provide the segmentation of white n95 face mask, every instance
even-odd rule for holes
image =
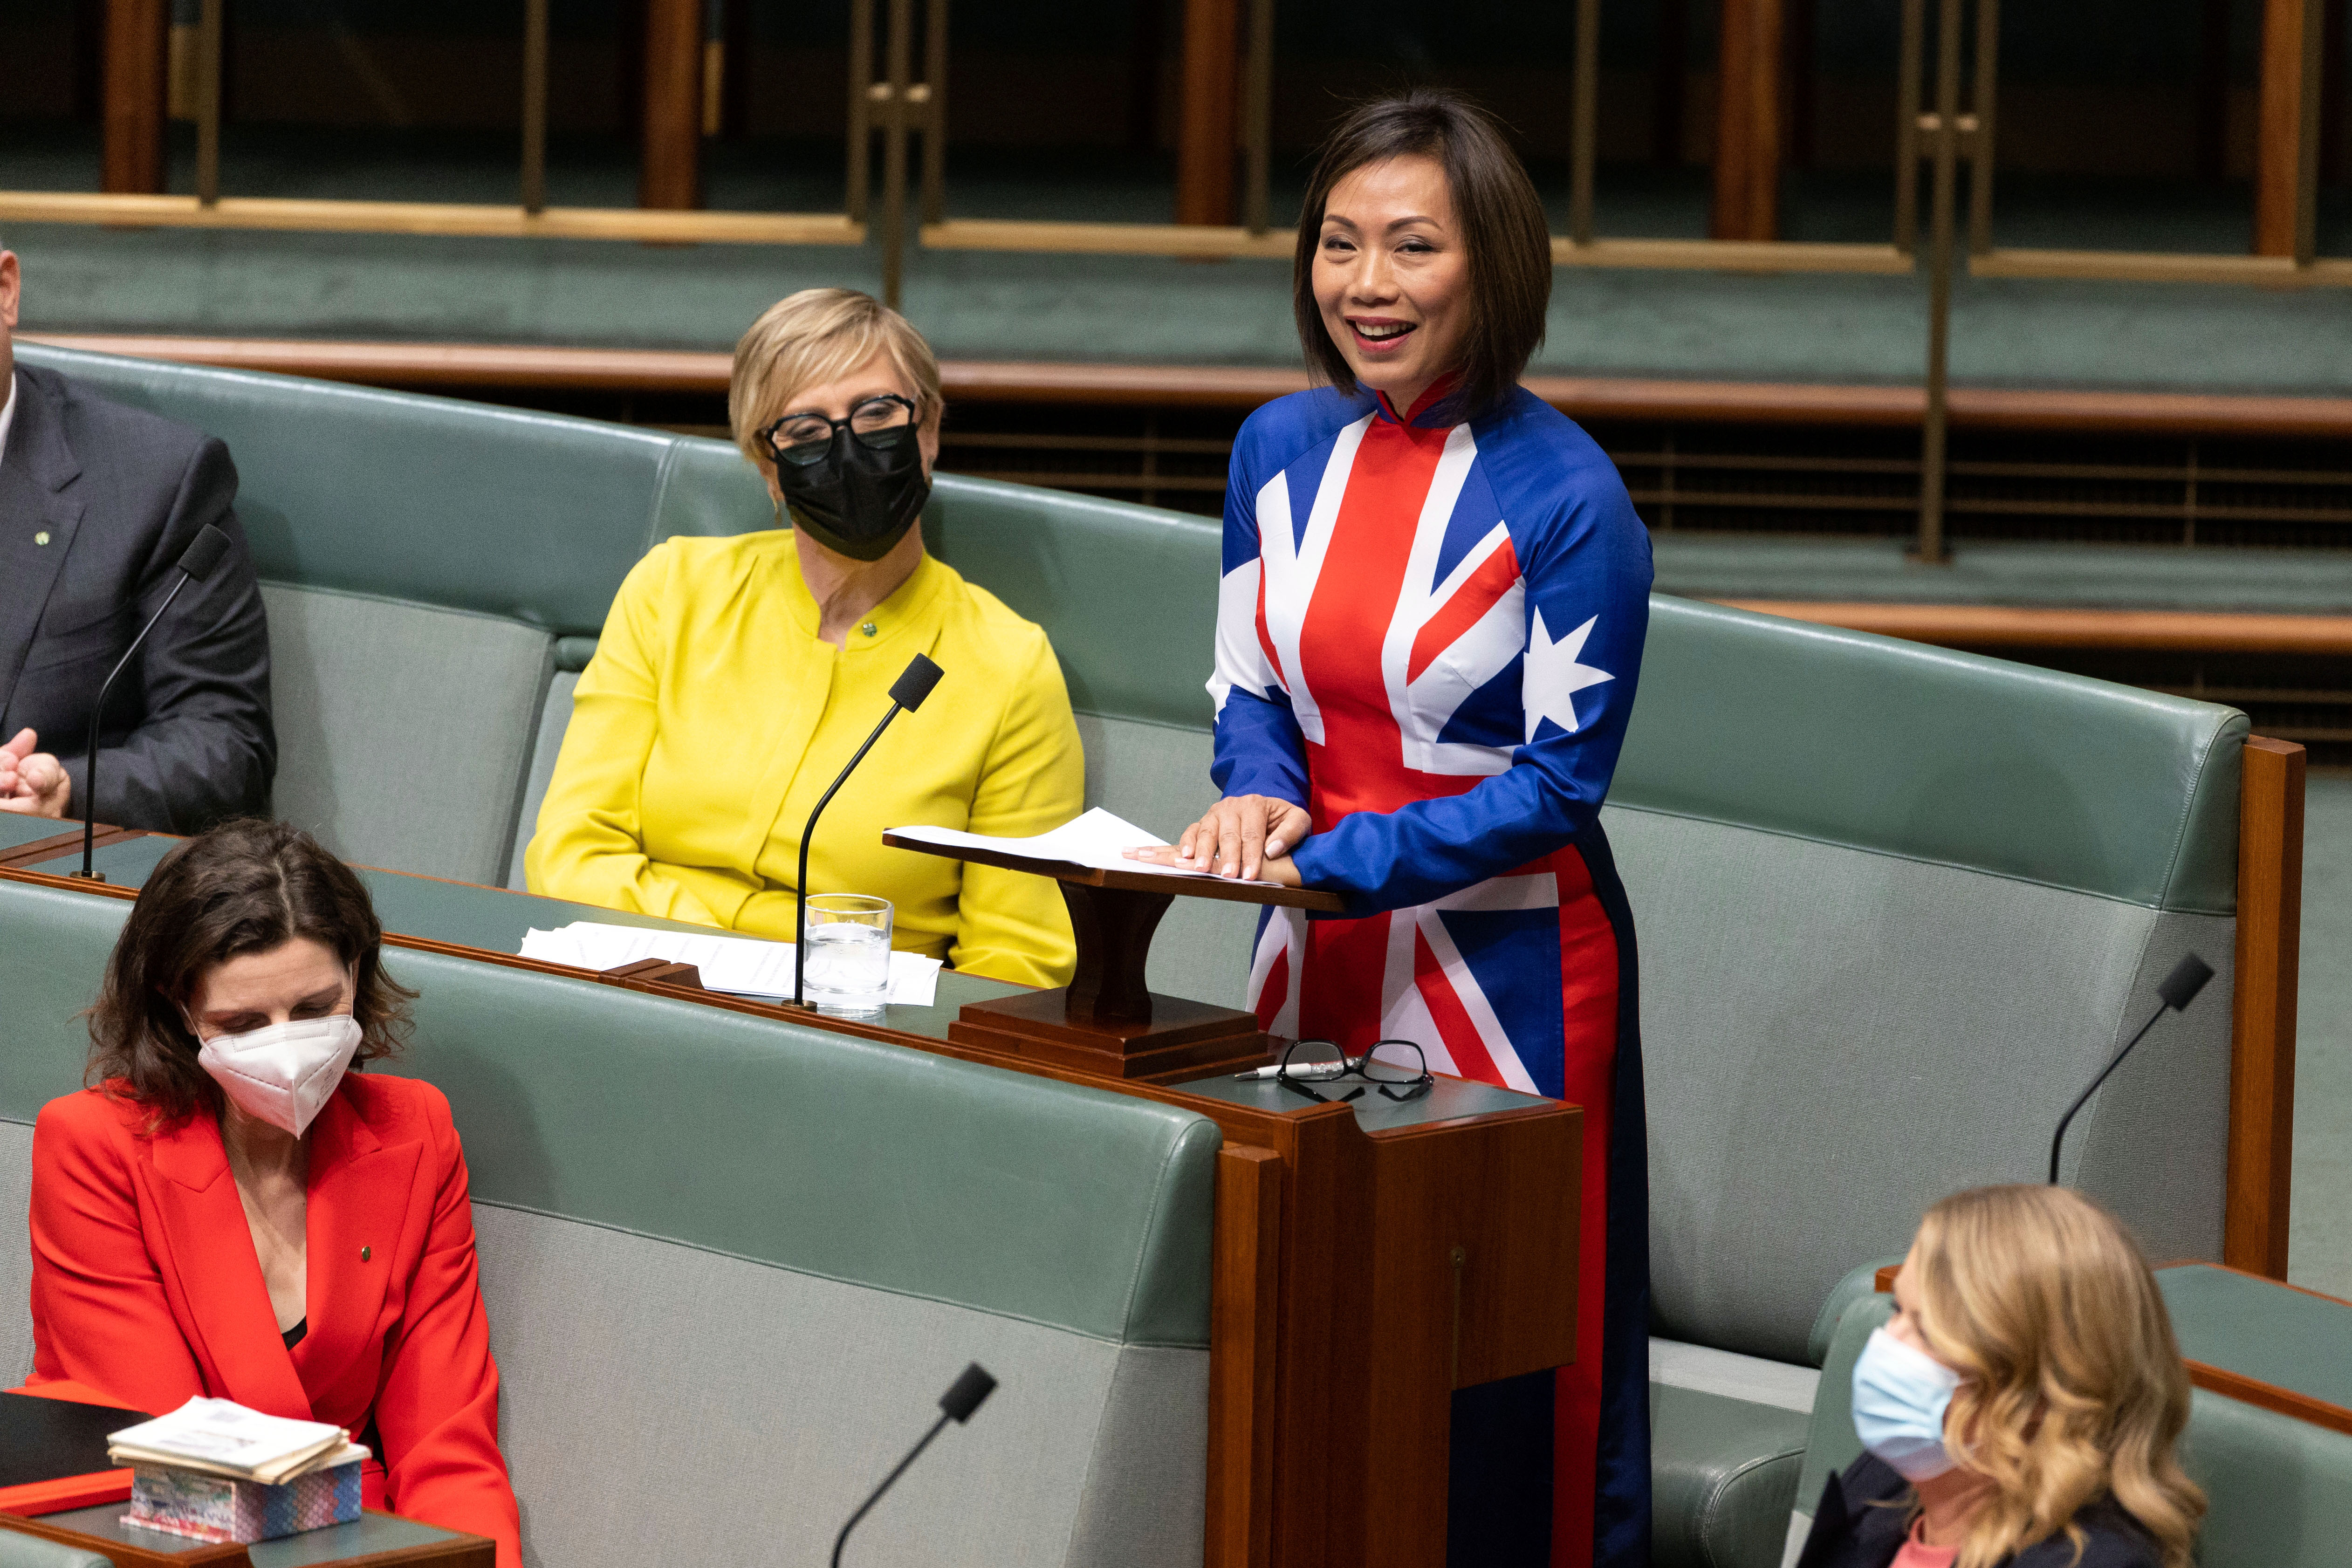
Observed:
[[[1856,1432],[1865,1448],[1912,1483],[1933,1479],[1957,1468],[1944,1443],[1944,1423],[1949,1402],[1961,1379],[1950,1369],[1881,1328],[1874,1331],[1855,1365],[1853,1382],[1853,1409]]]
[[[313,1019],[295,1020],[237,1035],[224,1035],[201,1042],[198,1061],[242,1112],[256,1119],[300,1136],[333,1093],[362,1039],[362,1029],[351,1014],[340,1014]]]

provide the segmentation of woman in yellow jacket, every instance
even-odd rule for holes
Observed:
[[[731,538],[677,537],[655,547],[626,577],[575,693],[573,713],[525,862],[533,893],[789,941],[794,933],[800,836],[811,809],[888,706],[887,689],[918,653],[946,672],[933,700],[893,727],[826,813],[811,851],[813,891],[878,894],[895,905],[895,945],[992,977],[1042,987],[1068,981],[1075,943],[1058,891],[1047,880],[881,846],[885,829],[916,822],[1014,837],[1047,831],[1083,810],[1083,756],[1062,674],[1044,632],[924,551],[918,521],[937,451],[942,400],[935,357],[906,319],[860,292],[811,288],[771,307],[737,345],[729,403],[734,434],[795,527]]]

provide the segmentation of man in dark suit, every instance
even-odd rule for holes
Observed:
[[[21,290],[19,258],[0,247],[0,810],[186,833],[229,816],[268,812],[277,755],[268,696],[269,649],[257,574],[233,507],[237,477],[221,442],[154,415],[98,399],[54,373],[14,365],[13,342]],[[84,773],[92,709],[108,674],[177,580],[176,562],[207,523],[227,535],[233,548],[205,579],[184,587],[111,691],[100,724],[96,795]]]

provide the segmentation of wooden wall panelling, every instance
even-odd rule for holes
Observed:
[[[106,9],[104,39],[102,190],[113,193],[155,193],[164,190],[164,130],[168,15],[166,0],[110,0]]]
[[[1240,60],[1238,0],[1185,0],[1181,104],[1179,115],[1176,208],[1179,224],[1231,226],[1234,222],[1234,173]]]
[[[1365,1468],[1364,1509],[1374,1555],[1399,1565],[1445,1561],[1452,1391],[1571,1363],[1575,1358],[1580,1204],[1577,1183],[1559,1181],[1558,1172],[1580,1169],[1581,1110],[1565,1115],[1529,1112],[1485,1117],[1474,1127],[1434,1124],[1374,1134],[1371,1230],[1387,1242],[1374,1252],[1369,1299],[1352,1323],[1373,1350],[1365,1365],[1375,1441]],[[1509,1303],[1550,1302],[1555,1310],[1510,1312]]]
[[[2245,742],[2242,769],[2227,1200],[2223,1261],[2232,1267],[2284,1281],[2287,1268],[2292,1173],[2305,757],[2300,745],[2254,736]]]
[[[1780,168],[1783,157],[1786,52],[1785,0],[1722,0],[1716,149],[1709,236],[1717,240],[1770,241],[1777,238]]]
[[[1656,0],[1653,7],[1656,32],[1651,75],[1651,162],[1657,168],[1675,169],[1683,166],[1688,65],[1689,0]]]
[[[2200,37],[2195,99],[2196,171],[2200,181],[2218,183],[2227,177],[2228,127],[2231,88],[2232,0],[2200,0]]]
[[[2316,147],[2321,78],[2319,47],[2322,32],[2322,0],[2263,0],[2254,182],[2253,254],[2307,262],[2313,256],[2315,234]]]
[[[1289,1118],[1284,1130],[1293,1141],[1285,1196],[1286,1235],[1282,1259],[1284,1316],[1278,1329],[1276,1510],[1273,1560],[1285,1564],[1370,1563],[1363,1513],[1370,1412],[1360,1363],[1368,1349],[1358,1328],[1369,1282],[1370,1146],[1349,1107],[1331,1103]]]
[[[25,339],[84,350],[447,393],[539,388],[724,395],[732,360],[725,351],[571,348],[470,343],[354,342],[126,335],[38,334]],[[2129,435],[2205,435],[2352,440],[2352,399],[1959,387],[1948,396],[1953,428]],[[1538,395],[1576,419],[1630,419],[1808,426],[1917,427],[1925,402],[1919,387],[1536,376],[1525,382]],[[940,367],[951,402],[1245,410],[1307,386],[1303,372],[1268,368],[949,360]],[[845,228],[837,243],[856,244],[857,234]],[[740,214],[770,224],[785,218]]]
[[[2321,30],[2317,124],[2316,178],[2320,185],[2344,184],[2347,124],[2347,11],[2352,11],[2352,0],[2324,0]]]
[[[1219,1152],[1213,1280],[1206,1568],[1261,1568],[1271,1561],[1276,1454],[1276,1364],[1284,1161],[1271,1149],[1229,1143]]]
[[[645,208],[681,210],[701,205],[701,75],[703,60],[704,11],[701,0],[646,0],[639,204]]]

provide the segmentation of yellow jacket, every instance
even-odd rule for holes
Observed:
[[[1083,810],[1084,760],[1065,684],[1045,633],[929,555],[840,650],[818,639],[819,610],[803,580],[790,532],[768,531],[730,538],[676,538],[654,548],[626,577],[575,693],[573,712],[525,861],[530,889],[541,894],[792,941],[800,837],[811,809],[888,708],[887,691],[916,653],[929,654],[945,674],[926,706],[897,718],[821,819],[809,867],[813,890],[879,895],[895,905],[895,945],[989,977],[1042,987],[1067,983],[1075,966],[1074,936],[1057,888],[1046,879],[881,846],[885,829],[915,822],[1015,837],[1047,831]]]

